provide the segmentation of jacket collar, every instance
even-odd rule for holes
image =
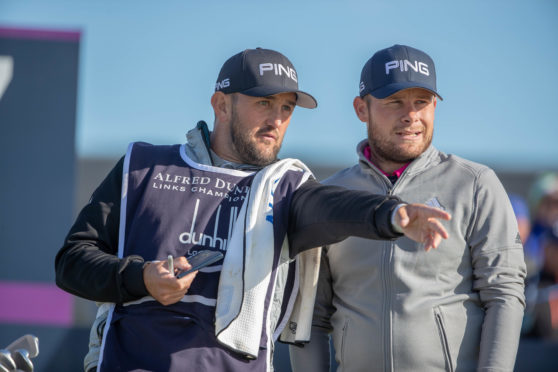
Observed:
[[[404,174],[412,174],[420,172],[440,162],[439,151],[431,144],[425,151],[409,164],[409,166],[405,169]],[[364,147],[368,144],[368,140],[364,139],[358,143],[356,149],[359,160],[360,169],[368,173],[372,171],[381,176],[384,174],[372,163],[364,156]]]
[[[217,167],[247,171],[257,171],[263,168],[261,167],[253,165],[236,163],[225,160],[221,158],[212,150],[208,150],[204,142],[201,129],[195,127],[187,132],[186,136],[187,140],[186,146],[186,153],[191,159],[198,163],[206,165],[213,165]]]

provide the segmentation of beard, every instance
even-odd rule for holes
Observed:
[[[241,128],[241,123],[233,107],[231,123],[229,127],[231,131],[231,137],[234,148],[241,159],[243,163],[252,165],[263,166],[269,165],[277,160],[277,155],[280,149],[281,143],[278,139],[273,145],[267,146],[258,146],[256,139],[252,137],[250,133]],[[274,131],[276,130],[270,126],[261,129],[256,132],[256,134]]]
[[[390,142],[388,138],[383,138],[375,128],[379,124],[375,124],[372,119],[368,126],[368,140],[372,153],[381,160],[395,163],[404,164],[408,163],[414,160],[428,148],[432,141],[432,134],[419,144],[415,144],[407,146],[399,146]]]

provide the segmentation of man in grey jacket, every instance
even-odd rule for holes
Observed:
[[[416,243],[404,237],[389,242],[352,237],[327,247],[323,251],[318,290],[314,314],[311,342],[303,347],[290,346],[291,358],[294,371],[329,371],[329,334],[331,334],[340,371],[513,371],[524,308],[524,279],[526,274],[522,246],[513,212],[503,186],[490,168],[440,151],[432,146],[434,114],[438,99],[434,62],[425,52],[407,46],[395,45],[375,53],[362,69],[359,96],[354,99],[354,109],[359,119],[367,125],[368,138],[357,145],[359,163],[332,176],[324,183],[389,195],[396,195],[408,201],[438,207],[452,214],[454,219],[446,224],[450,236],[436,251],[426,252]]]

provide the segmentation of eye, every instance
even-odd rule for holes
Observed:
[[[393,106],[397,106],[401,104],[401,101],[399,100],[391,100],[387,102],[387,105]]]
[[[417,105],[426,106],[432,102],[432,100],[424,99],[418,99],[416,102]]]
[[[270,105],[270,101],[268,100],[261,100],[256,103],[259,105],[264,106],[268,106]]]
[[[283,110],[287,112],[292,112],[294,108],[292,107],[294,106],[288,105],[283,105]]]

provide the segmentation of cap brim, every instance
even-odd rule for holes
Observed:
[[[317,102],[315,98],[311,95],[305,92],[298,90],[294,90],[286,89],[278,87],[255,87],[238,93],[244,94],[249,96],[260,97],[264,97],[271,96],[276,94],[285,93],[295,93],[297,96],[296,105],[301,107],[306,108],[312,109],[317,107]]]
[[[432,93],[442,100],[443,99],[437,92],[422,84],[414,82],[400,82],[398,83],[394,83],[377,89],[373,91],[369,92],[372,96],[378,99],[386,98],[402,90],[412,88],[419,88],[424,89]]]

